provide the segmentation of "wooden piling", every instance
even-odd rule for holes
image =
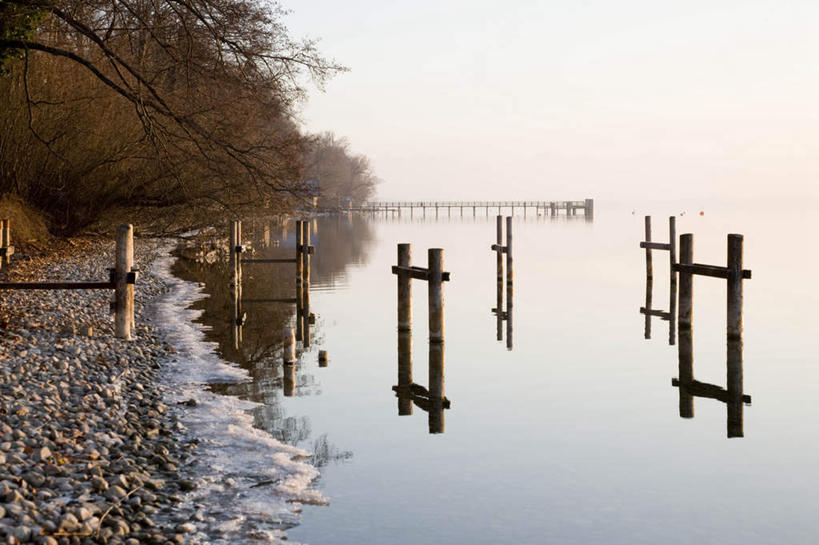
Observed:
[[[324,368],[328,367],[329,360],[328,358],[328,354],[326,350],[320,350],[318,354],[318,364],[320,368]]]
[[[644,339],[651,339],[651,321],[652,317],[651,313],[652,307],[653,285],[653,278],[647,276],[646,280],[645,297],[645,308]]]
[[[131,271],[131,266],[133,262],[133,226],[129,225],[120,225],[117,229],[115,275],[115,336],[130,341],[134,299],[134,286],[128,282],[128,275]]]
[[[499,215],[496,218],[496,243],[497,247],[496,254],[496,275],[498,282],[503,282],[504,275],[503,268],[503,258],[501,245],[503,245],[503,216]],[[497,306],[499,312],[502,306]]]
[[[741,339],[743,331],[743,319],[742,315],[743,299],[743,235],[737,234],[729,234],[727,241],[727,266],[728,270],[727,281],[727,339]]]
[[[411,396],[411,386],[413,382],[412,363],[412,336],[411,331],[398,331],[398,416],[413,415],[413,402]]]
[[[411,303],[412,299],[411,278],[409,274],[404,272],[397,272],[398,315],[397,318],[399,331],[411,331],[412,315]],[[397,248],[397,263],[399,267],[411,267],[411,244],[407,243],[400,243]]]
[[[677,305],[677,290],[678,286],[677,281],[678,276],[674,266],[677,264],[677,248],[676,225],[676,218],[673,216],[669,216],[669,247],[670,279],[669,302],[669,345],[673,346],[675,342],[677,319],[676,313]]]
[[[513,308],[514,290],[511,263],[507,268],[506,291],[506,310],[505,314],[506,324],[506,344],[507,350],[511,351],[513,348]],[[507,237],[507,243],[511,245],[511,239]],[[511,250],[507,255],[507,260],[511,254]],[[512,231],[507,231],[507,236],[510,232]]]
[[[585,199],[584,214],[585,216],[590,218],[593,217],[594,211],[594,206],[593,199]]]
[[[444,433],[445,428],[444,417],[444,343],[429,342],[429,400],[430,402],[428,416],[429,433],[432,434]]]
[[[428,252],[428,298],[429,320],[429,339],[430,343],[442,343],[444,340],[444,313],[443,290],[443,249],[437,248],[430,248]]]
[[[311,225],[309,221],[305,221],[302,234],[303,238],[302,267],[303,278],[302,293],[303,302],[302,306],[303,332],[303,347],[309,347],[311,342],[310,327],[310,286],[311,266],[310,264],[311,258],[309,250],[311,245]]]
[[[513,237],[512,222],[513,218],[510,216],[506,216],[506,243],[505,247],[506,257],[506,272],[507,288],[510,286],[514,277],[513,264]]]
[[[652,253],[652,249],[647,247],[645,251],[646,253],[646,274],[647,278],[653,278]],[[645,216],[645,242],[650,243],[651,241],[651,216]]]
[[[680,329],[692,327],[693,301],[693,273],[685,271],[679,271],[679,278],[678,326]],[[679,261],[680,265],[688,265],[693,264],[693,235],[689,233],[680,236],[680,249]],[[682,331],[680,331],[680,336],[682,335]]]
[[[304,226],[304,222],[300,220],[296,220],[296,299],[297,303],[296,316],[296,326],[295,337],[297,341],[302,341],[304,337],[303,332],[303,321],[302,317],[304,313],[303,304],[304,304],[303,295],[303,259],[302,255],[305,251],[303,234]]]

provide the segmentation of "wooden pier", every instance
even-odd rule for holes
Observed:
[[[580,209],[587,218],[593,218],[594,204],[593,198],[575,201],[427,201],[368,201],[349,209],[367,213],[393,213],[401,215],[402,210],[409,210],[411,217],[416,209],[420,209],[422,215],[426,216],[427,208],[434,212],[437,218],[440,210],[446,210],[450,217],[453,209],[457,209],[464,218],[464,209],[471,212],[474,218],[480,208],[485,212],[485,216],[489,217],[489,211],[495,209],[500,214],[502,210],[509,210],[513,217],[516,209],[522,210],[524,218],[529,211],[537,215],[545,215],[558,216],[562,210],[565,216],[576,216]]]

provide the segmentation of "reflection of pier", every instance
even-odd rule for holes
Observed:
[[[503,341],[503,322],[506,321],[506,345],[508,350],[512,350],[513,346],[513,280],[514,276],[513,265],[513,250],[512,217],[506,216],[506,245],[503,245],[503,217],[499,214],[496,218],[496,243],[491,246],[492,250],[496,252],[496,305],[491,312],[496,315],[497,333],[497,341]],[[506,289],[506,310],[503,309],[503,299],[504,273],[503,254],[506,254],[506,273],[505,277]]]
[[[443,282],[449,280],[449,273],[443,270],[443,249],[428,249],[428,267],[424,268],[411,266],[411,244],[398,244],[398,265],[392,268],[392,272],[397,275],[398,301],[398,385],[392,387],[398,398],[398,412],[400,416],[413,414],[413,404],[428,413],[429,434],[444,433],[444,410],[450,408],[450,403],[444,394],[444,321]],[[429,344],[428,389],[413,382],[412,355],[412,317],[411,304],[412,298],[411,283],[412,279],[426,280],[428,285],[429,323]]]
[[[513,216],[516,208],[523,210],[523,216],[527,216],[527,210],[531,210],[537,215],[548,214],[556,217],[562,210],[566,216],[576,216],[578,210],[582,210],[587,218],[593,218],[593,199],[586,199],[581,201],[377,201],[365,202],[352,210],[374,213],[396,213],[400,216],[403,209],[408,209],[411,217],[416,209],[421,209],[421,213],[426,216],[427,208],[434,211],[436,219],[439,214],[439,210],[445,209],[450,217],[453,208],[460,212],[460,216],[464,218],[464,209],[471,210],[473,218],[477,215],[477,209],[483,209],[488,218],[490,209],[497,209],[499,214],[503,208],[509,210]]]

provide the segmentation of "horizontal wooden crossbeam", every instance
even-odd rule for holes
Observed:
[[[658,317],[666,321],[670,320],[671,314],[667,312],[661,310],[651,309],[647,309],[644,307],[640,307],[640,313],[645,315],[646,314],[650,315],[648,316]]]
[[[506,246],[496,244],[492,244],[490,248],[494,251],[498,251],[504,253],[508,253],[508,247]]]
[[[696,397],[715,399],[725,403],[733,400],[728,391],[719,386],[694,380],[688,384],[683,384],[676,378],[672,378],[672,386],[682,388],[692,395]],[[742,395],[742,402],[749,405],[752,401],[751,395]]]
[[[254,299],[242,299],[241,302],[244,303],[274,303],[295,304],[299,301],[295,298],[258,298]]]
[[[701,264],[678,264],[673,265],[674,270],[681,273],[686,273],[725,279],[729,279],[729,269],[725,267]],[[742,270],[742,279],[751,279],[751,270]]]
[[[295,258],[262,258],[244,259],[241,260],[242,264],[263,263],[296,263],[300,261]]]
[[[667,243],[652,242],[648,242],[642,241],[644,242],[640,242],[640,248],[652,249],[653,250],[665,250],[670,251],[672,248],[671,244]]]
[[[429,273],[428,269],[419,267],[392,266],[392,274],[408,274],[411,278],[428,281],[429,279]],[[450,272],[442,272],[442,281],[450,281]]]
[[[6,282],[0,283],[0,289],[19,290],[73,290],[88,289],[92,290],[97,289],[115,289],[116,284],[111,282],[92,282]]]
[[[4,247],[0,248],[0,256],[5,257],[7,257],[13,255],[16,249],[12,246],[7,246],[9,247]]]

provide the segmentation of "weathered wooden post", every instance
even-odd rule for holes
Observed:
[[[429,406],[428,417],[429,433],[432,434],[444,433],[445,426],[444,421],[444,344],[436,342],[429,342]]]
[[[677,321],[677,272],[675,268],[677,261],[676,217],[670,215],[669,220],[669,245],[670,279],[669,302],[669,345],[674,345],[675,341]]]
[[[692,327],[693,302],[693,276],[692,272],[684,270],[679,270],[679,293],[678,326],[680,329]],[[689,265],[693,264],[693,235],[689,233],[680,236],[680,248],[679,265]],[[682,335],[682,331],[680,331],[680,336]]]
[[[443,249],[437,248],[430,248],[428,252],[428,296],[429,318],[429,339],[430,343],[442,343],[444,340],[444,313],[443,290]]]
[[[302,264],[303,266],[303,284],[302,288],[303,306],[302,318],[303,322],[303,347],[310,347],[310,274],[311,268],[310,263],[311,229],[311,225],[309,221],[305,221],[302,234],[303,238]]]
[[[737,234],[729,234],[727,242],[727,339],[741,339],[743,331],[743,320],[742,316],[743,298],[743,235]]]
[[[645,252],[646,250],[646,276],[649,278],[653,278],[652,252],[651,248],[647,246]],[[651,216],[645,216],[645,243],[651,243]]]
[[[504,275],[503,264],[503,247],[502,249],[503,241],[503,216],[499,215],[496,218],[496,273],[497,281],[501,283],[503,282]],[[502,307],[499,304],[498,308],[499,312]]]
[[[512,217],[507,215],[506,220],[506,244],[505,248],[506,258],[506,271],[507,287],[511,286],[514,277],[513,264],[513,244]]]
[[[412,335],[410,330],[398,331],[398,386],[397,390],[398,404],[398,416],[413,415],[413,403],[411,395],[411,386],[413,382],[412,363]]]
[[[303,319],[302,321],[304,299],[303,298],[303,283],[304,279],[303,272],[304,268],[303,263],[304,241],[303,233],[304,229],[304,222],[300,220],[296,220],[296,307],[296,324],[295,339],[302,342],[304,338],[303,331]]]
[[[412,298],[411,277],[409,272],[400,270],[395,274],[397,275],[398,313],[398,331],[410,331],[412,322],[412,311],[411,304]],[[405,243],[397,245],[397,263],[399,267],[411,267],[411,244]]]
[[[594,213],[594,206],[593,199],[585,199],[584,214],[586,216],[590,218],[593,217]]]
[[[115,337],[131,340],[131,330],[134,300],[134,286],[129,281],[133,260],[133,226],[129,225],[120,225],[117,229],[115,275]]]
[[[651,312],[652,308],[653,288],[653,279],[647,276],[646,281],[645,306],[645,314],[644,337],[646,339],[651,339],[651,320],[652,316]]]

